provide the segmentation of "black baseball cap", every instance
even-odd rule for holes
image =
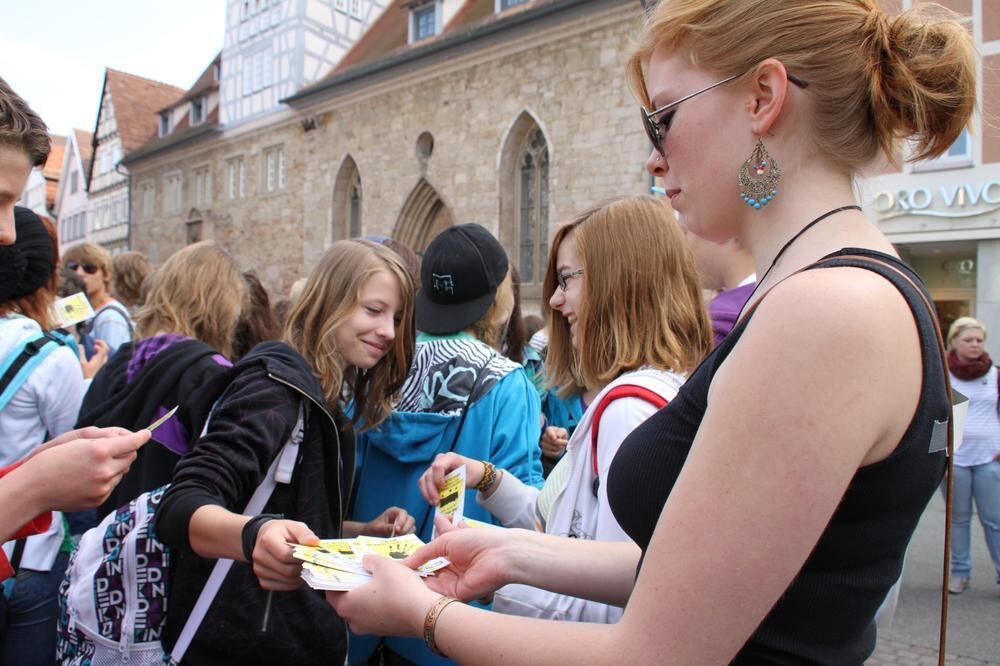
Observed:
[[[421,286],[416,298],[416,327],[421,331],[433,334],[446,334],[461,331],[481,319],[493,303],[497,288],[507,275],[509,267],[507,254],[497,239],[481,225],[472,223],[449,227],[436,236],[424,252],[421,268]]]

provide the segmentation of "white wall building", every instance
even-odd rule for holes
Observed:
[[[290,96],[326,75],[385,9],[386,3],[381,0],[228,0],[225,39],[221,68],[221,124],[228,127],[265,114],[280,107],[280,100]]]
[[[91,145],[93,138],[92,133],[84,130],[74,129],[68,137],[53,211],[57,220],[61,253],[69,246],[84,239],[87,233],[88,197],[86,186],[86,177],[89,166]]]
[[[130,248],[130,178],[126,169],[118,167],[123,157],[157,135],[159,111],[184,94],[184,90],[158,82],[108,68],[106,72],[93,142],[93,154],[87,180],[90,198],[88,239],[104,246],[114,255]]]

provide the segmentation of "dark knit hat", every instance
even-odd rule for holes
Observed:
[[[50,282],[55,268],[54,260],[55,248],[52,240],[40,217],[31,210],[23,207],[15,207],[14,211],[16,235],[15,244],[0,246],[0,303],[8,302],[30,294]]]

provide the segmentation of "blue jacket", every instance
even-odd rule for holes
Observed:
[[[350,519],[365,522],[374,518],[391,505],[405,508],[416,520],[418,537],[430,542],[433,525],[433,511],[419,491],[418,480],[438,453],[447,453],[455,441],[454,452],[478,460],[487,460],[526,483],[540,488],[543,482],[540,459],[540,403],[537,392],[521,366],[493,352],[486,345],[465,334],[446,337],[420,336],[415,359],[394,413],[377,429],[357,434],[357,455],[356,494]],[[387,638],[386,643],[397,653],[419,664],[445,664],[450,662],[432,655],[419,640]],[[350,663],[359,663],[376,648],[378,637],[352,635],[350,643]],[[490,514],[475,503],[475,490],[467,490],[464,515],[483,521],[495,521]],[[457,442],[455,438],[464,405],[478,377],[479,383]]]

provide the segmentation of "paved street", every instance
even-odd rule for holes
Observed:
[[[923,516],[908,552],[898,609],[891,629],[881,636],[875,653],[867,663],[871,666],[884,664],[927,665],[936,664],[940,607],[941,545],[943,541],[944,503],[937,495]],[[973,562],[971,589],[961,595],[950,597],[947,663],[971,666],[1000,666],[1000,585],[996,585],[994,572],[984,541],[978,517],[974,517],[972,542]]]

